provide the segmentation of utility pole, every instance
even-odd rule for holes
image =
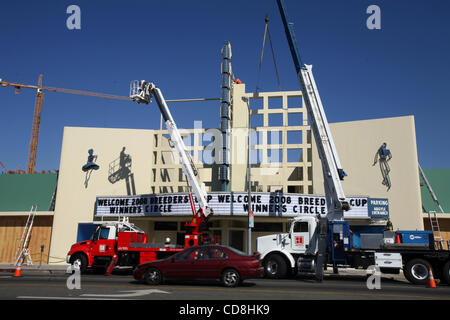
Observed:
[[[251,153],[251,116],[251,112],[249,104],[249,100],[247,96],[242,99],[247,102],[248,112],[248,135],[247,158],[247,163],[248,169],[247,167],[248,173],[247,175],[248,179],[247,183],[248,193],[248,254],[251,254],[252,248],[252,229],[254,226],[254,218],[252,209],[251,204],[252,206],[251,195],[251,159],[250,161]]]

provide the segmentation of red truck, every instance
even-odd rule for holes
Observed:
[[[73,265],[76,263],[80,267],[80,271],[84,272],[89,268],[104,270],[113,263],[114,267],[119,266],[134,267],[142,263],[157,260],[171,255],[183,250],[188,247],[208,243],[219,243],[221,239],[217,238],[211,239],[205,232],[207,228],[207,221],[209,217],[205,217],[200,209],[190,221],[185,223],[186,230],[185,241],[185,245],[161,244],[148,243],[148,234],[133,224],[124,219],[117,221],[112,221],[92,222],[97,226],[90,240],[82,241],[72,245],[66,257],[66,262]]]

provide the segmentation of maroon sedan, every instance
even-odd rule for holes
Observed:
[[[134,278],[139,281],[145,281],[146,283],[154,285],[162,283],[166,279],[220,279],[223,284],[228,287],[233,287],[238,285],[245,279],[261,277],[263,272],[259,253],[252,255],[248,255],[238,250],[227,246],[213,245],[198,246],[190,247],[174,255],[164,259],[145,263],[138,265],[133,272]]]

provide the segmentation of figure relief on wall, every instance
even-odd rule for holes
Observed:
[[[375,156],[373,165],[374,167],[378,161],[379,164],[381,173],[383,178],[382,183],[384,185],[387,187],[388,192],[391,187],[391,181],[389,175],[390,171],[391,171],[390,167],[388,163],[392,158],[392,155],[389,149],[387,149],[387,144],[385,141],[379,148],[376,153]]]
[[[88,187],[88,183],[89,181],[93,170],[97,170],[99,169],[99,165],[98,165],[93,161],[97,161],[97,155],[94,155],[94,151],[92,148],[88,150],[88,159],[86,164],[82,166],[82,171],[85,172],[86,172],[85,180],[84,184],[86,189]]]
[[[121,180],[125,180],[126,184],[127,191],[127,195],[136,195],[134,179],[134,175],[131,171],[132,163],[132,159],[130,155],[125,153],[126,147],[123,147],[120,153],[119,157],[112,161],[109,165],[108,177],[108,181],[113,184]]]

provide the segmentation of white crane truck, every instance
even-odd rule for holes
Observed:
[[[398,273],[402,268],[406,279],[415,284],[426,284],[431,268],[435,278],[450,284],[450,251],[436,246],[433,231],[385,231],[384,227],[370,226],[363,228],[351,227],[348,221],[344,221],[344,212],[351,209],[345,197],[341,182],[346,174],[342,169],[312,72],[312,66],[303,64],[300,58],[292,23],[288,23],[284,1],[277,0],[278,5],[303,95],[305,106],[308,112],[323,171],[325,195],[327,204],[327,214],[323,216],[298,216],[291,220],[289,233],[269,235],[257,238],[257,251],[260,252],[265,270],[265,276],[271,278],[279,278],[302,272],[315,272],[316,281],[323,281],[323,269],[329,264],[333,266],[333,272],[338,273],[338,267],[366,268],[372,265],[379,267],[382,273]]]

